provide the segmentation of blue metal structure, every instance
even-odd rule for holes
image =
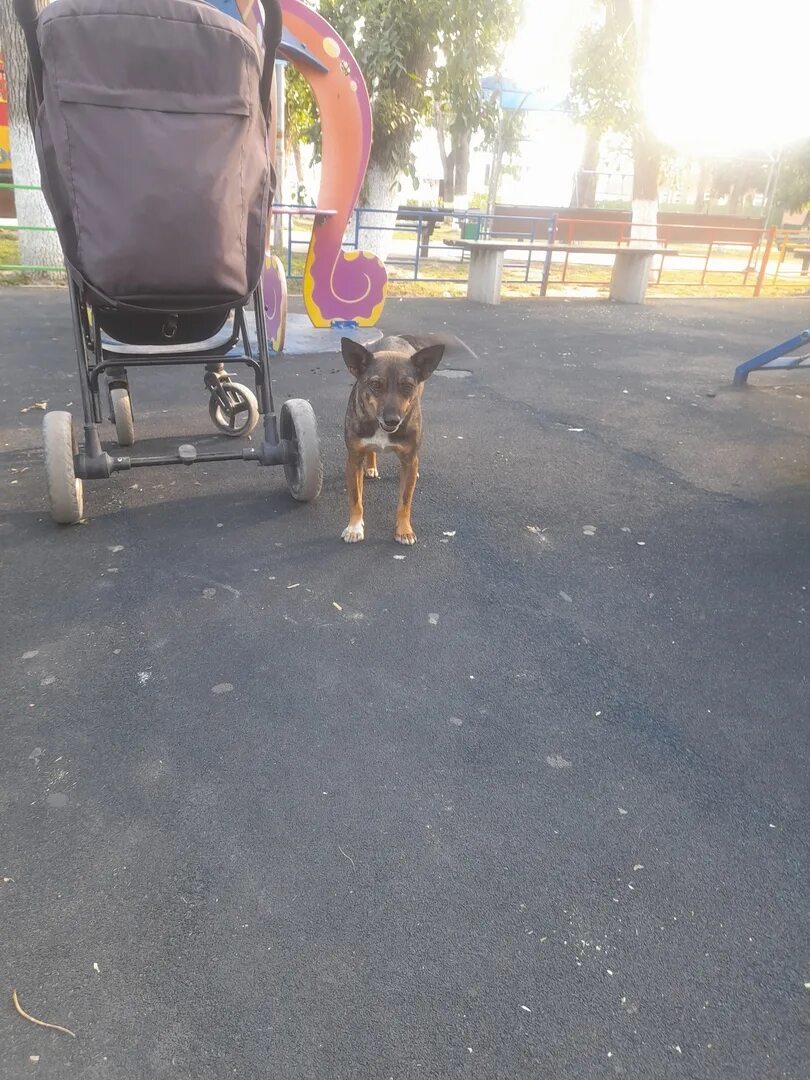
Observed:
[[[810,352],[796,357],[791,355],[804,345],[810,343],[810,329],[806,329],[795,337],[763,353],[740,365],[736,369],[733,382],[735,386],[745,386],[749,375],[752,371],[761,370],[784,370],[797,369],[806,366],[806,362],[810,360]]]
[[[327,70],[323,64],[313,56],[309,49],[284,27],[281,41],[277,53],[279,59],[293,62],[297,61],[316,70],[323,71]],[[236,0],[207,0],[213,7],[240,21],[242,16]]]
[[[503,111],[568,111],[566,101],[549,98],[544,89],[536,90],[522,88],[513,81],[496,75],[480,78],[480,85],[483,95],[488,98],[496,98]]]

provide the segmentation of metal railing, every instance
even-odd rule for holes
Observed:
[[[64,267],[60,265],[49,265],[17,264],[0,262],[0,272],[11,273],[64,273]],[[0,235],[5,231],[16,233],[21,231],[32,232],[57,232],[53,226],[39,226],[21,225],[15,221],[4,224],[0,223]],[[37,185],[27,185],[2,182],[0,186],[0,190],[40,191],[42,189]]]
[[[467,278],[436,272],[436,265],[464,264],[467,255],[431,239],[424,241],[427,222],[439,215],[446,222],[445,231],[460,237],[472,221],[478,230],[473,239],[515,240],[515,250],[506,252],[504,283],[538,285],[541,296],[550,288],[571,285],[608,289],[613,255],[590,252],[588,248],[628,245],[639,238],[630,222],[590,222],[562,214],[535,217],[489,214],[473,212],[446,214],[425,213],[413,226],[419,239],[414,252],[405,258],[395,249],[386,262],[396,281],[403,278],[395,272],[401,266],[409,269],[407,279],[440,283],[461,283]],[[655,259],[651,288],[685,286],[720,292],[728,289],[747,290],[758,297],[766,285],[802,285],[810,276],[810,234],[763,228],[745,228],[736,226],[662,223],[656,227],[656,245],[664,249]],[[535,243],[571,246],[572,251],[520,251],[520,246]],[[404,227],[397,221],[396,231]]]
[[[589,252],[588,247],[630,244],[632,227],[628,222],[588,221],[561,213],[542,216],[516,215],[402,206],[396,210],[356,208],[344,235],[344,249],[355,250],[368,245],[370,233],[391,233],[386,263],[392,282],[464,285],[468,278],[469,255],[465,250],[447,246],[444,239],[515,241],[515,250],[506,252],[504,285],[537,286],[540,296],[552,289],[569,286],[607,289],[610,279],[612,255]],[[810,284],[810,232],[732,226],[664,223],[657,226],[657,245],[665,250],[655,257],[651,289],[684,286],[722,292],[727,289],[748,290],[756,297],[767,286]],[[280,203],[274,207],[282,221],[280,254],[290,281],[301,280],[316,208]],[[62,265],[38,265],[0,260],[0,274],[65,273]],[[33,226],[10,222],[0,225],[0,233],[55,232],[53,226]],[[571,251],[520,251],[521,244],[570,245]],[[38,186],[0,183],[0,190],[39,190]]]

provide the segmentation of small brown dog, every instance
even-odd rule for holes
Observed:
[[[349,504],[349,524],[341,536],[349,544],[364,540],[363,499],[364,477],[378,478],[377,453],[389,451],[397,454],[401,468],[400,491],[394,535],[397,542],[410,546],[417,541],[411,522],[411,507],[419,469],[418,455],[422,436],[421,399],[425,382],[440,363],[445,351],[444,335],[410,336],[384,337],[371,351],[346,337],[342,339],[342,354],[349,371],[357,380],[350,395],[345,422],[345,439],[348,453],[346,475]]]

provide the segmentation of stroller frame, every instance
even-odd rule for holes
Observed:
[[[271,385],[270,358],[261,275],[248,295],[207,307],[175,305],[167,298],[166,306],[138,306],[106,296],[66,259],[69,297],[80,382],[84,434],[83,445],[79,447],[72,415],[64,410],[46,413],[43,424],[46,477],[52,518],[60,524],[74,524],[84,518],[83,481],[102,479],[135,468],[207,462],[245,460],[265,466],[283,465],[289,493],[299,502],[310,502],[320,494],[323,473],[315,414],[308,400],[288,399],[276,416]],[[102,382],[104,378],[110,419],[115,425],[119,447],[129,447],[135,439],[127,368],[198,365],[205,367],[205,385],[210,395],[209,412],[214,425],[232,438],[246,436],[262,421],[262,437],[259,444],[199,453],[191,443],[180,444],[175,453],[150,456],[106,451],[102,445],[100,427],[105,418],[102,403]],[[39,0],[14,0],[15,13],[25,35],[29,59],[28,110],[33,127],[43,95],[43,69],[37,34]],[[258,95],[265,122],[270,123],[274,57],[282,32],[282,16],[279,0],[265,0],[264,55]],[[144,334],[121,329],[109,312],[158,320],[161,328]],[[225,362],[242,363],[254,372],[255,395],[248,387],[232,381]],[[179,319],[199,314],[210,316],[198,328],[202,340],[194,341],[188,324],[178,333]],[[256,344],[252,347],[246,312],[252,305]]]
[[[78,361],[84,423],[84,451],[76,456],[75,468],[77,479],[107,479],[114,473],[141,467],[232,460],[254,461],[262,465],[285,465],[295,468],[300,460],[296,439],[281,438],[273,401],[261,281],[252,295],[256,329],[257,347],[255,356],[250,342],[244,305],[235,306],[233,330],[225,343],[191,352],[161,351],[160,346],[151,346],[148,353],[105,349],[99,321],[81,283],[69,273],[71,312]],[[198,454],[193,445],[182,445],[174,455],[144,456],[111,455],[102,449],[99,427],[103,420],[100,380],[105,374],[110,389],[128,388],[127,367],[202,365],[206,368],[206,385],[212,396],[226,412],[234,408],[223,389],[225,360],[247,365],[253,372],[259,411],[263,424],[263,438],[259,447],[251,446],[235,451],[220,451]],[[245,410],[237,405],[236,412]]]

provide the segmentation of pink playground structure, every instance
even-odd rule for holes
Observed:
[[[384,307],[387,278],[385,266],[373,253],[343,250],[342,240],[356,204],[368,165],[372,136],[372,114],[365,80],[350,50],[328,22],[301,0],[282,0],[284,35],[277,56],[293,64],[311,86],[320,115],[322,134],[321,185],[313,215],[313,227],[304,273],[303,294],[307,313],[314,327],[327,328],[338,322],[364,328],[375,325]],[[286,279],[281,260],[268,252],[264,281],[268,337],[276,351],[283,349],[286,329]],[[262,9],[257,0],[210,0],[225,13],[240,17],[261,41]]]

